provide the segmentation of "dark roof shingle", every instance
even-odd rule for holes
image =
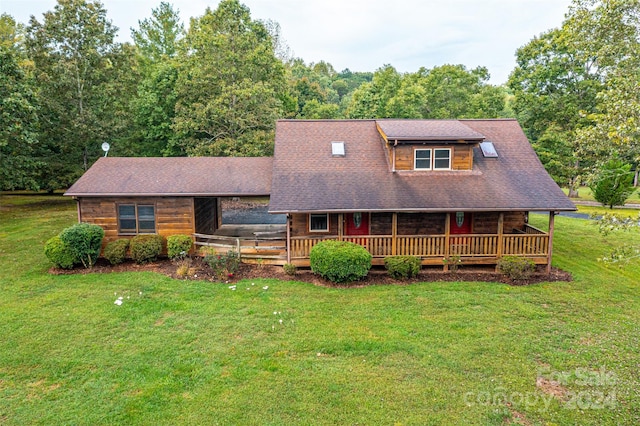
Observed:
[[[417,135],[415,128],[423,128],[414,120],[349,120],[327,121],[280,120],[276,126],[275,153],[270,209],[273,213],[296,212],[354,211],[460,211],[575,210],[575,206],[564,194],[544,169],[516,120],[459,120],[462,126],[469,129],[465,136],[480,135],[493,142],[499,154],[499,158],[484,158],[478,148],[474,148],[474,171],[410,172],[391,172],[385,152],[384,142],[376,126],[393,123],[393,135]],[[331,157],[331,141],[345,141],[346,157]],[[401,129],[403,121],[408,124],[406,133]],[[451,120],[446,120],[446,127],[451,126]]]
[[[140,157],[133,158],[114,157],[102,157],[64,194],[70,196],[242,196],[267,195],[271,192],[272,157]]]

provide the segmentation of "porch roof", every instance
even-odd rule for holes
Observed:
[[[101,196],[263,196],[270,194],[273,157],[138,157],[134,158],[116,157],[102,157],[64,194],[70,196],[96,197]]]
[[[484,158],[479,148],[474,148],[474,165],[472,171],[393,172],[390,168],[383,138],[377,127],[393,123],[395,133],[402,134],[402,123],[407,123],[408,133],[413,138],[415,128],[424,128],[415,120],[280,120],[276,126],[275,151],[270,213],[302,212],[395,211],[417,212],[424,211],[520,211],[575,210],[575,206],[565,195],[544,169],[517,121],[509,119],[457,120],[460,125],[470,129],[466,136],[479,135],[493,142],[499,158]],[[344,141],[345,156],[332,157],[331,141]]]

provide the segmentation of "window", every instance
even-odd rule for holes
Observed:
[[[415,164],[414,169],[422,169],[431,170],[431,149],[416,149],[415,152]]]
[[[329,225],[328,214],[309,214],[309,228],[310,232],[325,232],[329,231]]]
[[[451,148],[435,148],[433,149],[416,149],[414,152],[414,170],[451,170]]]
[[[449,170],[451,167],[451,150],[447,148],[445,149],[434,149],[434,163],[433,168],[438,169]]]
[[[121,204],[117,206],[118,216],[118,225],[119,233],[124,234],[155,233],[155,206],[153,205]]]

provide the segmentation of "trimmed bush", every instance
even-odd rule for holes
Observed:
[[[143,235],[138,235],[132,238],[130,242],[130,254],[133,260],[139,264],[148,262],[155,261],[162,251],[162,247],[163,237],[156,234],[145,234]]]
[[[524,280],[529,278],[535,269],[535,263],[528,259],[522,257],[512,256],[506,256],[498,260],[497,267],[498,271],[506,275],[513,280]]]
[[[389,275],[396,279],[408,279],[417,276],[421,267],[421,261],[419,257],[409,256],[391,256],[384,259],[385,267],[389,274]]]
[[[362,246],[350,242],[329,240],[318,243],[311,249],[310,256],[310,265],[313,272],[335,283],[341,283],[355,281],[366,277],[371,267],[372,255]]]
[[[172,235],[167,237],[167,254],[170,259],[182,258],[188,255],[191,249],[193,242],[191,236],[182,234],[177,235]]]
[[[56,267],[64,269],[72,269],[77,262],[73,251],[63,242],[59,236],[54,236],[45,243],[44,251],[46,256]]]
[[[107,244],[104,250],[104,257],[113,265],[123,263],[126,257],[126,253],[129,246],[129,239],[118,239]]]
[[[63,243],[70,249],[78,263],[82,263],[85,268],[89,268],[95,264],[100,254],[102,243],[104,236],[104,230],[98,225],[86,223],[79,223],[63,230],[59,235]]]

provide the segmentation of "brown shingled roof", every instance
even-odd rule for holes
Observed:
[[[271,189],[272,157],[149,157],[128,158],[112,157],[102,157],[64,194],[70,196],[244,196],[268,195]]]
[[[276,124],[275,154],[270,209],[271,213],[300,212],[363,211],[460,211],[574,210],[575,207],[546,172],[516,120],[459,120],[460,127],[447,120],[439,128],[432,119],[423,123],[413,120],[280,120]],[[384,142],[376,125],[398,137],[409,134],[412,139],[428,128],[470,129],[463,134],[465,138],[480,135],[493,143],[499,154],[499,158],[484,158],[478,148],[474,148],[474,171],[392,172],[385,155]],[[345,141],[345,157],[331,157],[331,141]],[[407,124],[407,132],[402,131],[402,123]],[[456,138],[464,133],[456,132]]]
[[[458,120],[408,120],[387,119],[376,121],[378,125],[388,140],[414,140],[435,141],[439,140],[443,141],[448,140],[482,141],[485,137],[480,133],[476,132]]]

